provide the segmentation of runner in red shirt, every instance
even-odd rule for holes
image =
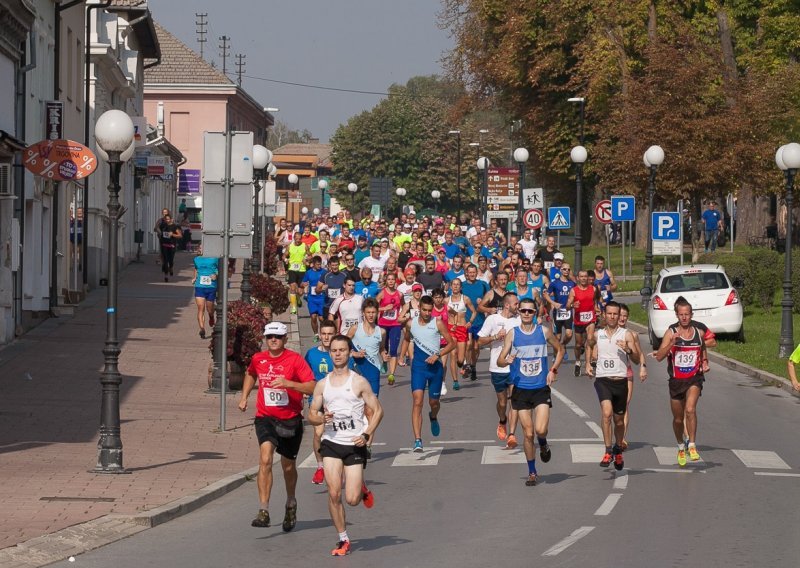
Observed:
[[[589,283],[587,270],[580,270],[578,274],[578,283],[570,292],[567,302],[566,309],[574,309],[575,361],[575,367],[574,372],[575,376],[581,376],[582,355],[586,352],[587,368],[590,363],[588,358],[595,341],[595,324],[596,320],[595,305],[595,287]]]
[[[282,527],[284,532],[290,532],[296,525],[297,502],[295,496],[297,480],[296,458],[302,441],[303,431],[302,413],[303,405],[303,394],[312,395],[315,386],[314,373],[301,355],[285,348],[288,331],[286,325],[280,322],[271,322],[265,328],[264,333],[267,343],[267,350],[254,354],[245,376],[239,406],[242,412],[246,411],[248,396],[258,380],[256,407],[255,428],[260,450],[259,468],[257,481],[260,504],[258,514],[251,524],[256,527],[270,527],[270,519],[268,510],[273,480],[272,468],[275,451],[280,455],[287,494],[286,510]]]

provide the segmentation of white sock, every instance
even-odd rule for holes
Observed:
[[[349,539],[347,531],[345,530],[344,532],[340,532],[339,535],[339,540],[342,541],[349,541]]]
[[[318,460],[317,465],[318,469],[322,469],[323,467],[323,463],[319,461]]]
[[[684,450],[685,450],[685,447],[683,443],[678,443],[677,446],[679,451]]]
[[[696,444],[692,442],[691,442],[688,444],[689,448],[695,447],[696,449]]]

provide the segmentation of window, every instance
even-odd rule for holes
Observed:
[[[720,272],[706,272],[702,273],[696,273],[666,276],[662,281],[660,290],[664,293],[689,292],[726,289],[730,287],[728,280],[724,274]]]

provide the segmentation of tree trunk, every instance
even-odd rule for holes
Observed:
[[[730,26],[726,10],[721,6],[717,11],[718,33],[722,55],[723,63],[723,76],[724,88],[726,93],[727,103],[729,107],[735,106],[736,101],[735,96],[737,92],[738,74]]]
[[[598,221],[594,217],[594,204],[604,199],[602,191],[596,188],[595,188],[588,212],[588,213],[591,218],[591,237],[590,246],[600,246],[605,244],[606,240],[606,225]]]
[[[655,1],[650,1],[648,8],[648,38],[651,44],[655,42],[657,38],[657,14],[656,5]]]
[[[751,238],[764,238],[767,225],[774,225],[776,221],[775,216],[770,213],[770,198],[766,196],[758,196],[754,194],[752,186],[743,183],[739,189],[736,209],[735,242],[739,244],[747,244]]]

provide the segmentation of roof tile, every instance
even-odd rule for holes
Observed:
[[[212,84],[231,85],[235,84],[222,71],[213,67],[198,54],[178,39],[157,22],[154,22],[162,57],[159,64],[145,70],[145,84]],[[137,0],[114,0],[118,2],[134,2]]]

